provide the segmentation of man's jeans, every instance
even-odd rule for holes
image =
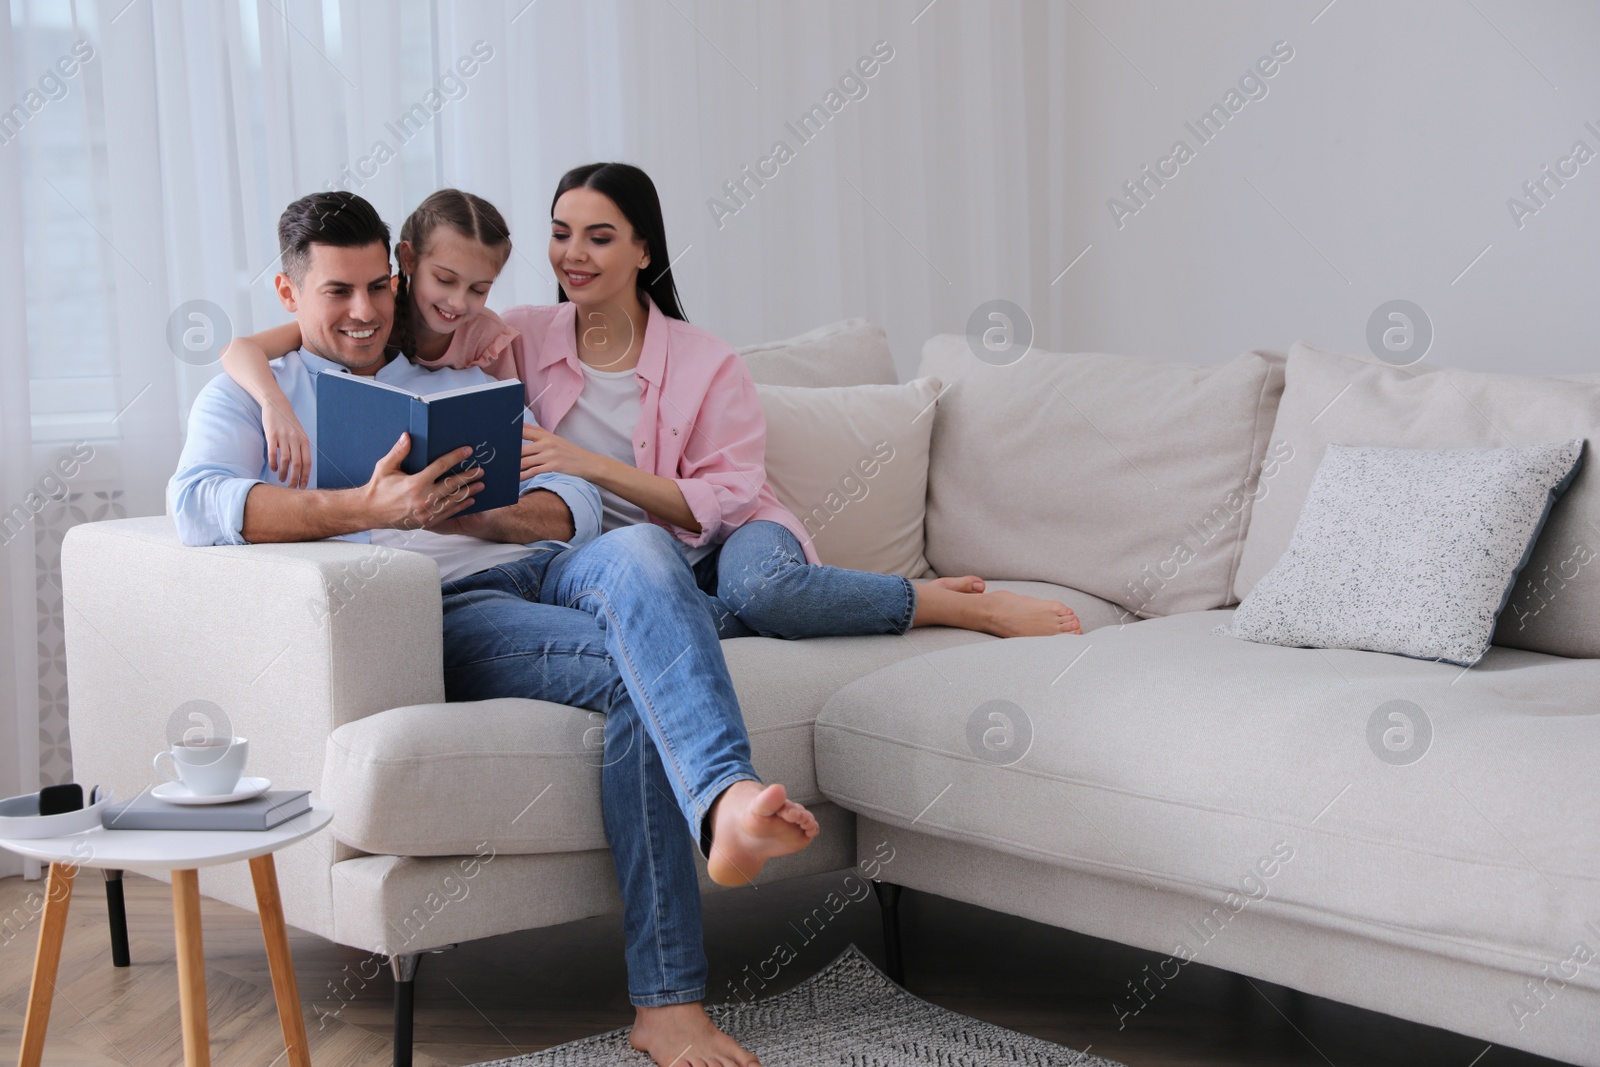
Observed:
[[[694,567],[697,584],[708,599],[720,638],[760,636],[790,639],[842,635],[904,633],[912,624],[917,600],[912,582],[902,577],[808,563],[799,542],[787,528],[775,522],[759,520],[744,524]]]
[[[718,641],[717,631],[685,558],[671,534],[651,524],[618,529],[575,549],[543,548],[531,555],[442,585],[446,693],[451,702],[506,697],[535,698],[605,713],[602,812],[622,897],[630,1000],[636,1005],[660,1006],[704,999],[708,971],[703,942],[700,894],[688,823],[704,856],[709,846],[708,807],[733,781],[758,778],[751,764],[748,737]]]

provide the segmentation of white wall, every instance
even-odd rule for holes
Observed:
[[[700,105],[742,134],[743,151],[713,143],[696,169],[668,163],[667,141],[681,142],[692,119],[652,113],[635,159],[661,174],[673,244],[695,244],[679,268],[690,314],[737,343],[768,339],[849,314],[885,322],[904,376],[928,333],[959,330],[984,299],[1008,298],[1029,311],[1040,346],[1214,361],[1255,346],[1285,348],[1297,338],[1345,351],[1366,351],[1366,322],[1380,303],[1401,297],[1422,306],[1436,330],[1428,363],[1507,372],[1588,372],[1600,313],[1600,158],[1584,167],[1519,229],[1506,202],[1580,140],[1600,154],[1600,69],[1600,5],[1582,0],[1232,0],[1212,3],[1039,0],[1018,5],[942,0],[910,22],[927,0],[813,18],[812,33],[761,34],[760,16],[712,5],[706,28],[762,88],[756,94],[709,52],[701,52]],[[854,58],[880,36],[894,42],[896,58],[820,139],[718,231],[701,204],[738,165],[748,162]],[[1281,40],[1294,55],[1208,145],[1185,129]],[[1119,229],[1106,202],[1182,137],[1197,150],[1194,158]],[[655,71],[679,107],[683,83]],[[833,235],[838,217],[856,237]]]
[[[1410,298],[1430,316],[1436,332],[1430,363],[1507,372],[1564,373],[1596,370],[1595,341],[1600,320],[1600,138],[1600,5],[1585,2],[1336,0],[1301,3],[1083,4],[1084,10],[1160,88],[1154,90],[1096,33],[1072,35],[1065,65],[1090,71],[1099,91],[1084,99],[1078,165],[1061,191],[1074,213],[1067,227],[1095,247],[1046,297],[1035,284],[1028,294],[1048,307],[1048,340],[1066,347],[1216,358],[1253,345],[1281,347],[1298,338],[1349,351],[1365,351],[1367,316],[1386,299]],[[1120,230],[1103,202],[1171,140],[1278,39],[1289,42],[1296,54],[1268,83],[1269,95],[1249,104]],[[1519,227],[1506,204],[1546,163],[1554,168],[1580,138],[1597,156]]]

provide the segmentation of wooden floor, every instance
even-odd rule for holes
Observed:
[[[1553,1062],[1192,964],[1121,1030],[1112,1007],[1126,983],[1160,956],[907,890],[901,904],[909,989],[926,999],[974,1017],[1139,1067],[1431,1067],[1549,1067]],[[418,1066],[469,1064],[535,1050],[630,1024],[619,917],[610,916],[473,943],[424,959],[417,980],[416,1045]],[[125,881],[133,966],[118,970],[110,964],[103,884],[97,871],[84,870],[77,880],[45,1055],[46,1065],[170,1067],[181,1062],[171,899],[167,884],[131,875]],[[366,954],[291,929],[291,941],[316,1067],[389,1064],[392,985],[387,972]],[[220,1067],[272,1067],[281,1061],[282,1044],[256,915],[206,899],[203,914],[213,1062]],[[769,957],[778,941],[799,942],[788,922],[811,911],[844,877],[836,873],[709,897],[705,909],[712,1001],[729,999],[729,981]],[[847,906],[764,991],[777,992],[816,972],[852,941],[882,965],[880,913],[870,898]],[[38,923],[8,940],[0,929],[0,1064],[15,1064]],[[0,879],[0,916],[12,915],[43,883]]]

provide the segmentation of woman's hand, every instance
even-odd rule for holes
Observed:
[[[655,475],[612,457],[588,451],[547,430],[524,424],[521,475],[524,480],[541,473],[558,472],[581,478],[643,509],[648,515],[662,519],[695,533],[700,533],[703,527],[688,504],[681,487],[673,480]]]
[[[311,455],[309,439],[293,410],[285,404],[267,404],[262,406],[262,422],[265,435],[269,469],[288,487],[303,489],[308,486]]]
[[[552,432],[524,423],[520,477],[525,480],[541,473],[558,472],[592,481],[598,481],[607,461],[606,457],[582,448]]]

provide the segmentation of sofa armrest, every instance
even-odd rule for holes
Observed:
[[[326,738],[337,726],[389,708],[443,701],[441,606],[437,565],[423,555],[342,541],[198,548],[181,545],[170,519],[163,516],[81,524],[66,534],[61,557],[70,724],[75,779],[113,787],[121,798],[131,798],[155,779],[149,760],[168,743],[169,721],[191,726],[189,701],[210,701],[222,711],[218,726],[250,741],[248,773],[269,777],[277,788],[320,788]]]

